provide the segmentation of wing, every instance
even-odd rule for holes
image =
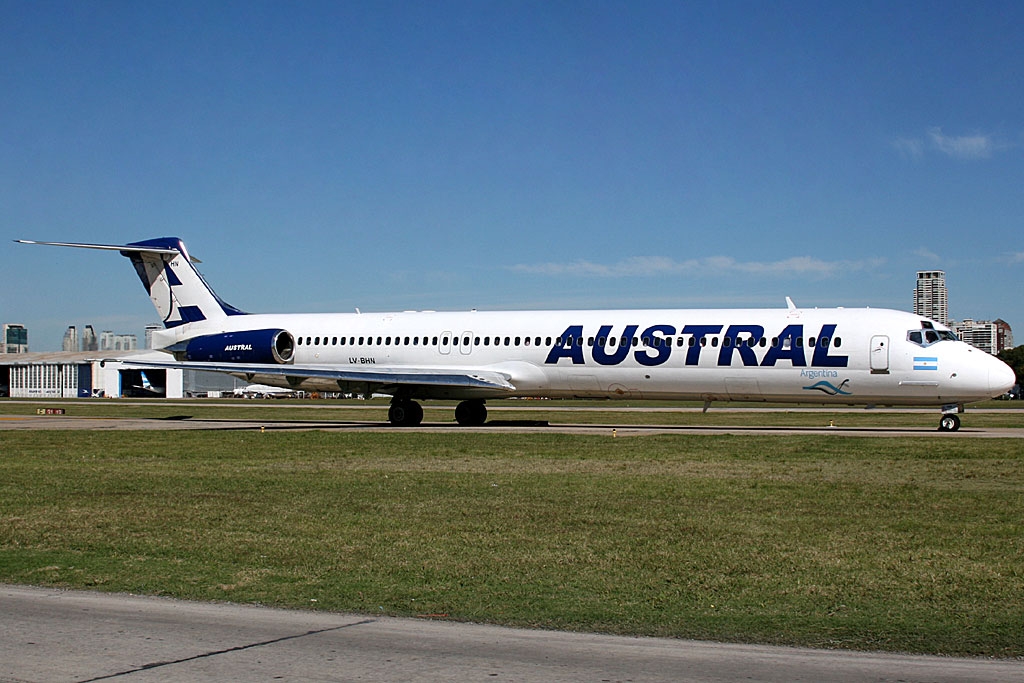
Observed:
[[[500,372],[475,369],[459,370],[392,366],[371,366],[366,368],[334,365],[245,364],[241,363],[150,361],[116,359],[123,364],[167,369],[198,370],[244,375],[251,381],[255,378],[277,378],[279,383],[283,379],[289,386],[297,387],[306,379],[319,380],[320,387],[325,382],[335,383],[340,390],[350,386],[364,388],[368,386],[377,393],[393,394],[403,389],[408,391],[438,389],[488,390],[501,393],[514,392],[516,388],[510,381],[509,375]]]

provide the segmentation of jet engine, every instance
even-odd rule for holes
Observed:
[[[176,350],[175,356],[181,361],[245,363],[258,364],[283,364],[291,362],[295,346],[294,336],[287,331],[279,329],[265,329],[233,332],[196,337],[187,341],[182,350]]]

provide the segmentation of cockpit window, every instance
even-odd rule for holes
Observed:
[[[942,341],[958,341],[959,339],[956,334],[948,330],[938,330],[928,321],[922,321],[922,329],[908,331],[907,336],[907,340],[922,347],[926,347]]]

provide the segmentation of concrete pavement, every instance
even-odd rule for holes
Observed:
[[[637,638],[503,628],[476,624],[185,602],[161,598],[0,585],[0,681],[227,681],[657,681],[1024,681],[1024,663],[1015,661],[933,657],[710,643],[657,638]]]

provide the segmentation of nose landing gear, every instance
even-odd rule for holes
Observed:
[[[940,417],[939,430],[951,432],[957,431],[960,427],[961,421],[957,413],[963,411],[963,406],[958,404],[944,405],[942,409],[944,414]]]

